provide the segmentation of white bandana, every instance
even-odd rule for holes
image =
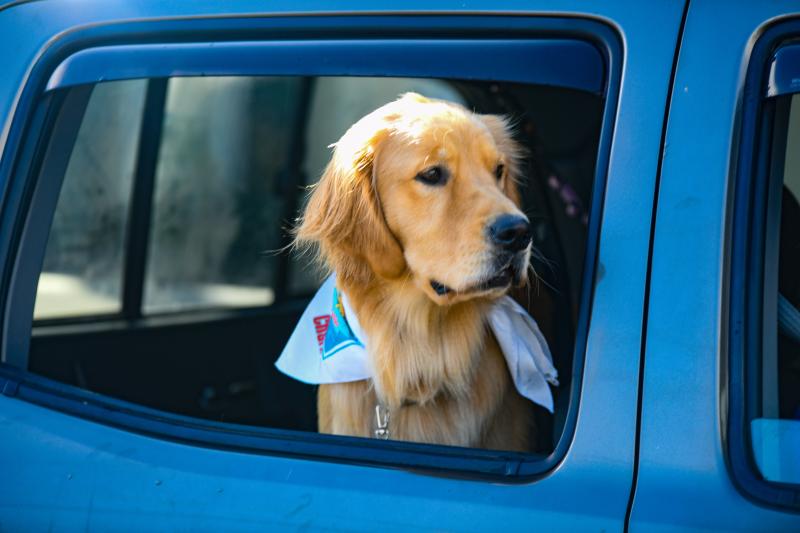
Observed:
[[[309,384],[339,383],[371,379],[372,375],[365,345],[368,341],[345,294],[337,291],[333,274],[322,285],[304,312],[276,364],[279,370],[290,377]],[[508,295],[496,301],[489,313],[489,323],[508,365],[509,371],[516,388],[521,395],[553,412],[553,399],[548,383],[558,386],[557,375],[547,343],[533,318]]]

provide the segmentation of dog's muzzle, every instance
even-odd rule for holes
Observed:
[[[530,223],[524,216],[508,214],[504,214],[496,218],[492,223],[487,226],[487,237],[493,246],[495,251],[494,266],[489,277],[475,285],[459,292],[482,292],[519,284],[527,266],[527,256],[526,252],[532,240]],[[438,296],[444,296],[450,293],[453,289],[436,280],[430,280],[430,286]]]

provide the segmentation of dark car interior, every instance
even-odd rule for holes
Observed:
[[[779,292],[795,310],[800,309],[800,237],[800,204],[789,188],[784,186],[782,194],[779,253]],[[793,419],[800,419],[800,341],[783,327],[779,327],[778,344],[778,397],[780,418]],[[779,312],[779,325],[781,320]]]
[[[303,206],[305,186],[316,181],[328,149],[354,118],[342,111],[335,124],[319,114],[330,109],[325,78],[250,78],[250,85],[223,79],[210,91],[192,93],[194,79],[140,80],[113,83],[137,85],[136,105],[121,111],[95,87],[77,142],[85,152],[69,164],[86,164],[88,171],[75,170],[65,177],[42,271],[67,288],[77,284],[110,306],[70,313],[69,306],[78,300],[68,294],[56,313],[45,308],[45,274],[41,277],[29,357],[30,371],[87,390],[172,413],[229,423],[316,431],[316,389],[282,375],[273,365],[320,279],[306,259],[287,251],[291,223]],[[518,141],[526,147],[522,186],[524,209],[534,225],[535,267],[538,278],[513,295],[530,310],[548,340],[560,378],[554,416],[537,406],[538,443],[534,452],[549,453],[560,435],[570,395],[581,286],[603,106],[601,95],[556,87],[458,80],[394,80],[390,78],[349,79],[370,94],[370,84],[379,84],[377,95],[435,88],[433,96],[451,95],[478,112],[512,116]],[[112,135],[101,128],[114,128],[122,112],[137,113],[140,127],[130,148],[130,175],[117,186],[122,203],[106,202],[111,179],[107,160],[118,158]],[[187,281],[206,287],[200,302],[189,289],[171,290]],[[217,165],[214,159],[234,150],[238,160]],[[230,287],[258,287],[251,297]],[[213,276],[200,271],[198,265],[214,264]],[[179,137],[179,146],[166,146]]]

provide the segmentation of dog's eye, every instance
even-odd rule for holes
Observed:
[[[447,180],[447,171],[442,167],[436,165],[418,173],[415,177],[416,180],[429,185],[444,185]]]
[[[496,178],[498,181],[502,179],[505,171],[505,166],[501,163],[502,164],[498,164],[495,170],[495,174]]]

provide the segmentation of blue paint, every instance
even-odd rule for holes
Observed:
[[[755,105],[763,96],[763,86],[745,90],[745,79],[755,40],[776,20],[798,10],[796,2],[785,1],[740,3],[733,10],[730,3],[708,0],[690,2],[674,82],[666,133],[664,158],[657,201],[642,396],[639,472],[631,517],[631,528],[647,531],[667,531],[688,529],[753,530],[800,530],[800,514],[756,503],[734,479],[729,459],[730,439],[743,437],[747,429],[726,418],[730,391],[742,387],[741,365],[735,371],[728,356],[738,345],[728,341],[742,331],[742,324],[729,321],[732,302],[741,297],[744,288],[730,285],[728,266],[731,244],[732,198],[737,157],[756,143],[753,130],[739,138],[743,107]],[[766,72],[768,55],[756,68]]]

